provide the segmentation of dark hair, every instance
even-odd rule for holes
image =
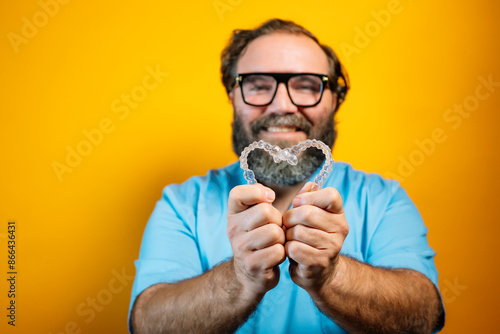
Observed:
[[[241,54],[250,42],[261,36],[277,32],[285,32],[295,34],[303,34],[309,37],[319,45],[325,53],[328,59],[329,67],[329,75],[330,89],[337,94],[337,109],[343,101],[349,89],[349,81],[347,73],[333,50],[328,46],[321,44],[318,40],[312,33],[296,23],[279,19],[272,19],[267,21],[256,29],[250,30],[234,30],[228,44],[223,51],[221,55],[221,72],[222,82],[228,94],[233,88],[236,73],[236,68],[237,62]]]

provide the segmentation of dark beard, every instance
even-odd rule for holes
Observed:
[[[259,131],[266,127],[275,126],[295,126],[305,132],[309,139],[318,139],[333,148],[337,133],[335,128],[334,117],[334,112],[332,111],[327,120],[316,129],[314,129],[311,123],[303,116],[299,114],[288,114],[284,115],[270,114],[262,117],[249,124],[251,133],[247,133],[237,112],[234,113],[234,120],[232,126],[232,132],[233,150],[239,157],[243,149],[255,141],[259,140],[258,135]],[[298,184],[308,179],[317,168],[321,166],[326,157],[319,149],[311,148],[303,152],[299,159],[298,164],[294,166],[285,162],[275,163],[270,155],[265,151],[261,149],[256,149],[249,154],[248,159],[249,168],[253,170],[258,181],[267,184],[272,184],[280,186],[290,186]],[[273,145],[277,145],[283,148],[290,145],[286,142],[274,142]]]

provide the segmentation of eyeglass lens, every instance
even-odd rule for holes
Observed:
[[[323,82],[321,78],[313,75],[308,75],[304,74],[291,77],[287,83],[288,94],[294,104],[300,106],[311,106],[316,104],[321,97],[323,86]],[[242,83],[242,87],[243,97],[246,103],[257,106],[261,106],[270,104],[277,90],[277,80],[270,75],[256,74],[245,77]]]

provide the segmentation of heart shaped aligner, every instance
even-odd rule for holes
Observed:
[[[300,152],[312,147],[322,150],[326,158],[321,171],[314,179],[315,184],[312,188],[312,190],[317,190],[321,189],[325,180],[332,168],[333,161],[330,148],[325,144],[318,140],[314,139],[304,141],[290,148],[281,149],[280,147],[268,143],[262,140],[254,142],[244,149],[240,157],[240,166],[244,171],[244,177],[247,181],[248,184],[253,184],[257,183],[254,173],[248,166],[247,157],[250,152],[257,148],[262,149],[269,153],[272,156],[275,163],[286,161],[292,165],[296,165],[298,162],[298,156]]]

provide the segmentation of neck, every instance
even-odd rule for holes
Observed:
[[[275,192],[276,196],[275,200],[272,205],[277,209],[283,214],[287,211],[291,204],[293,199],[304,185],[305,181],[296,185],[290,186],[281,186],[273,184],[264,184]]]

